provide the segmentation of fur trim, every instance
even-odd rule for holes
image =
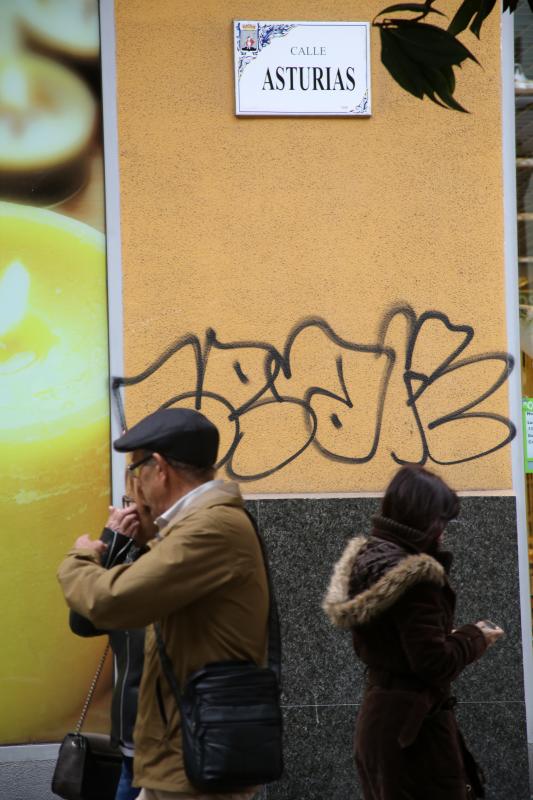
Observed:
[[[353,598],[349,598],[349,586],[351,574],[357,556],[367,539],[357,536],[349,542],[342,556],[335,566],[331,580],[322,607],[332,624],[339,628],[348,629],[352,626],[366,624],[393,605],[408,589],[420,582],[431,582],[443,587],[446,582],[445,570],[439,562],[427,554],[411,555],[407,556],[389,570],[371,587]]]

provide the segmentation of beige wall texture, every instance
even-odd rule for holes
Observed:
[[[424,458],[459,490],[510,488],[510,446],[497,447],[508,438],[508,384],[496,385],[505,368],[506,339],[504,293],[499,23],[496,13],[487,23],[480,43],[470,33],[462,37],[484,66],[467,63],[459,71],[457,97],[472,113],[460,115],[403,93],[381,65],[379,35],[372,29],[372,118],[237,118],[234,113],[233,19],[370,21],[386,2],[316,0],[276,0],[242,3],[225,0],[116,0],[116,15],[126,375],[143,377],[124,391],[129,425],[165,402],[197,404],[220,425],[226,468],[244,482],[247,493],[381,491],[396,467],[393,458],[418,461]]]

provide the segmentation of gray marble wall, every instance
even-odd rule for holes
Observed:
[[[369,517],[378,509],[379,501],[372,499],[331,500],[269,500],[250,503],[268,545],[281,615],[284,652],[284,701],[286,740],[286,771],[283,780],[263,789],[260,800],[361,800],[352,759],[352,735],[363,683],[362,671],[351,650],[349,636],[331,628],[319,606],[333,566],[349,537],[368,531]],[[529,800],[528,770],[519,611],[515,509],[513,499],[506,497],[463,498],[461,518],[450,525],[446,546],[456,554],[451,577],[458,594],[457,624],[488,617],[501,624],[507,632],[506,639],[468,669],[455,686],[459,700],[458,715],[467,741],[485,769],[489,783],[486,800]],[[0,763],[0,799],[5,800],[44,800],[51,797],[49,787],[54,761]]]
[[[379,508],[379,499],[258,500],[248,505],[258,520],[268,546],[282,623],[286,746],[286,772],[282,781],[263,789],[263,800],[357,800],[361,797],[352,759],[352,736],[363,684],[363,673],[352,652],[349,635],[332,629],[319,607],[333,566],[349,537],[368,531],[369,517]],[[458,715],[466,739],[484,769],[488,780],[487,800],[529,800],[528,758],[525,724],[514,499],[507,497],[463,497],[461,516],[449,526],[446,545],[456,556],[450,577],[458,595],[457,624],[490,618],[506,629],[507,637],[467,670],[454,687],[459,700]]]

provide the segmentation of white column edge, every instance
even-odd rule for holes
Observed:
[[[101,48],[103,135],[104,145],[105,197],[107,269],[108,314],[109,338],[109,367],[111,376],[124,374],[122,269],[121,248],[119,152],[116,77],[116,53],[114,0],[100,0],[100,26]],[[110,392],[111,422],[110,430],[111,442],[111,474],[113,503],[119,506],[124,492],[124,476],[125,456],[113,450],[112,443],[122,432]]]
[[[515,367],[509,379],[509,394],[510,416],[517,429],[517,435],[511,445],[513,483],[516,499],[518,557],[524,681],[528,742],[533,744],[533,661],[528,543],[527,538],[527,517],[523,452],[521,403],[521,362],[518,308],[518,275],[516,179],[516,144],[514,78],[514,17],[507,12],[502,15],[501,49],[502,67],[502,129],[504,228],[504,259],[506,294],[507,335],[509,351],[515,359]]]

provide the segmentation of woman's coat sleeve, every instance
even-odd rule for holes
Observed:
[[[483,633],[476,625],[468,624],[452,632],[445,630],[446,615],[441,603],[441,588],[431,583],[422,583],[410,589],[392,611],[405,654],[414,673],[429,684],[441,684],[453,681],[466,666],[476,660],[485,652],[487,645]]]

